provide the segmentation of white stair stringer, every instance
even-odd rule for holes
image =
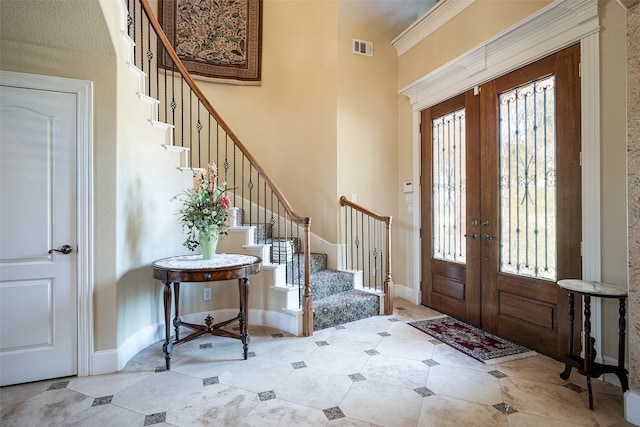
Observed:
[[[218,242],[218,253],[239,253],[256,256],[262,259],[261,271],[257,275],[250,277],[249,319],[250,325],[257,325],[273,327],[290,333],[297,336],[302,335],[302,312],[299,308],[297,287],[286,286],[286,265],[271,263],[271,244],[254,244],[256,227],[243,225],[229,228],[228,233]]]

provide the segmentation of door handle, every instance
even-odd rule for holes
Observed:
[[[477,233],[473,233],[469,235],[465,234],[464,237],[468,237],[475,240],[478,239],[478,235]]]
[[[485,240],[489,241],[494,239],[494,237],[487,234],[484,234],[482,237],[483,240]]]
[[[49,255],[50,254],[54,252],[58,252],[63,254],[67,254],[71,253],[73,249],[72,246],[68,245],[64,245],[57,249],[53,248],[48,251]]]

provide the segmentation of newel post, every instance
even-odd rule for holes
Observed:
[[[304,282],[305,288],[302,300],[303,320],[302,330],[303,332],[303,336],[313,336],[313,298],[310,289],[310,273],[311,269],[310,262],[310,223],[311,219],[308,217],[304,227],[304,233],[305,237],[304,242],[304,255],[305,253],[304,262],[305,267],[304,278]]]
[[[385,260],[386,268],[384,286],[384,314],[389,315],[393,314],[393,288],[391,260],[391,229],[392,217],[385,217],[386,231],[386,241]]]

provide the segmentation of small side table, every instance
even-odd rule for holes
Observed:
[[[570,325],[569,348],[564,371],[559,375],[562,379],[567,380],[573,367],[577,368],[579,373],[585,376],[587,381],[589,400],[589,408],[593,410],[593,398],[591,384],[591,378],[597,378],[606,373],[613,373],[618,377],[623,392],[628,391],[628,371],[624,368],[625,354],[625,321],[627,292],[616,286],[600,282],[572,279],[558,280],[558,286],[569,292],[569,317]],[[596,363],[595,338],[591,337],[591,296],[606,298],[619,298],[619,333],[618,362],[617,366]],[[582,294],[584,306],[584,340],[583,344],[584,358],[573,354],[573,333],[575,310],[574,293]]]
[[[161,259],[152,263],[153,277],[164,283],[164,298],[165,340],[163,348],[167,370],[171,367],[171,354],[173,347],[189,341],[208,333],[212,335],[223,336],[241,340],[243,344],[243,357],[247,359],[249,337],[248,333],[247,310],[249,287],[249,277],[256,274],[260,271],[261,258],[253,256],[237,254],[217,254],[213,260],[203,260],[201,255],[195,255],[179,256]],[[180,317],[179,308],[180,282],[201,282],[229,280],[238,278],[239,288],[239,312],[236,317],[213,325],[213,318],[209,315],[204,321],[206,325],[200,325],[183,322]],[[175,339],[171,342],[170,329],[170,318],[172,293],[171,286],[172,282],[174,290],[174,303],[175,315],[173,322],[175,329]],[[227,325],[235,321],[239,321],[240,335],[223,329]],[[195,331],[184,338],[180,338],[180,328],[183,325]]]

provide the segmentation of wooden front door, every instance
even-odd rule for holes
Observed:
[[[442,219],[450,211],[440,211],[434,202],[442,188],[452,192],[452,187],[438,182],[451,173],[447,168],[443,170],[434,159],[423,155],[423,197],[427,218],[423,218],[423,231],[424,258],[423,292],[425,304],[547,354],[560,357],[566,353],[568,336],[568,303],[566,294],[558,291],[556,280],[581,276],[580,107],[579,46],[573,46],[481,86],[476,97],[479,107],[470,99],[471,91],[465,94],[466,144],[466,181],[459,184],[467,201],[453,230],[464,237],[466,252],[464,262],[453,260],[456,268],[441,268],[436,238],[442,230],[448,232],[449,220],[442,226]],[[441,143],[437,133],[439,109],[444,103],[423,112],[423,128],[430,127],[431,131],[423,132],[423,151],[434,153],[433,146]],[[455,272],[443,279],[442,271]],[[468,146],[478,143],[475,149]]]

